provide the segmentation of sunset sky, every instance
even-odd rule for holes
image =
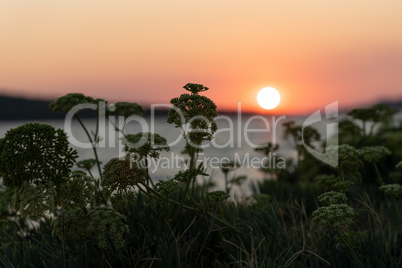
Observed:
[[[240,100],[244,111],[262,112],[255,99],[259,89],[270,86],[279,90],[283,100],[274,112],[288,114],[309,112],[337,100],[345,108],[368,104],[381,100],[402,100],[402,1],[398,0],[339,0],[278,0],[244,1],[227,0],[179,1],[162,1],[46,0],[0,0],[0,94],[51,99],[72,92],[81,92],[90,96],[115,101],[131,101],[146,105],[153,103],[168,103],[171,98],[183,93],[182,86],[188,82],[201,83],[210,88],[206,95],[214,100],[220,110],[234,110]]]

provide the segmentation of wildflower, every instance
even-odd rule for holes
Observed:
[[[313,221],[318,222],[324,225],[330,226],[336,230],[338,230],[344,226],[348,226],[353,223],[353,221],[359,214],[352,208],[346,204],[331,204],[331,205],[323,207],[318,208],[317,210],[313,212]]]
[[[67,238],[77,239],[88,238],[90,234],[87,229],[89,219],[86,214],[81,208],[77,208],[66,212],[61,212],[58,216],[52,223],[53,231],[52,229],[52,234],[54,237],[58,237],[62,242]]]
[[[105,164],[103,174],[103,179],[101,183],[104,192],[107,197],[110,197],[114,192],[118,195],[129,190],[134,188],[139,182],[143,182],[146,178],[146,173],[144,169],[140,167],[134,162],[130,162],[128,157],[122,160],[117,158],[112,159],[107,163]]]
[[[24,181],[28,181],[35,184],[53,185],[57,186],[68,178],[77,157],[77,152],[69,147],[67,136],[63,130],[55,128],[47,124],[33,123],[27,123],[16,128],[8,130],[2,142],[0,158],[1,166],[1,171],[4,185],[11,188],[21,186]]]
[[[200,92],[206,91],[210,88],[206,87],[202,86],[204,85],[192,83],[187,83],[183,88],[193,93],[194,94],[198,94]]]
[[[402,186],[398,184],[394,183],[396,184],[393,184],[383,185],[379,187],[379,190],[383,191],[385,194],[391,196],[389,197],[397,198],[400,196],[402,196]]]
[[[359,158],[360,152],[352,146],[345,144],[337,146],[331,145],[326,148],[326,153],[330,158],[337,156],[338,158],[338,162],[336,166],[340,172],[341,180],[350,179],[357,181],[361,181],[361,176],[359,170],[363,164]]]
[[[361,149],[359,149],[360,154],[361,154],[363,159],[368,162],[377,162],[381,158],[391,154],[391,151],[385,147],[381,146],[372,146],[368,147],[364,147]]]
[[[341,192],[346,192],[346,190],[347,190],[355,184],[353,181],[339,181],[337,182],[333,185],[334,190],[335,189],[336,189]]]
[[[188,124],[190,128],[186,136],[193,144],[200,145],[205,140],[211,140],[213,134],[217,131],[217,126],[214,119],[217,115],[216,106],[213,101],[206,97],[197,94],[200,92],[208,90],[208,88],[201,85],[188,83],[183,87],[187,90],[192,92],[192,94],[183,94],[178,98],[173,98],[170,103],[173,104],[173,108],[169,112],[167,122],[172,124],[173,122],[176,127],[183,127]]]
[[[359,151],[363,157],[364,161],[371,162],[373,166],[377,176],[377,181],[379,185],[383,185],[384,183],[376,163],[379,159],[383,157],[391,154],[391,151],[386,148],[382,146],[374,146],[370,147],[365,147],[359,150]]]
[[[111,112],[119,116],[123,116],[125,120],[126,119],[132,115],[143,116],[145,112],[144,108],[140,105],[136,103],[124,102],[118,102],[113,105],[114,109],[108,109],[106,113],[107,116],[110,116]]]
[[[83,171],[73,171],[71,174],[69,179],[62,183],[59,189],[58,195],[59,205],[66,210],[71,210],[78,207],[85,207],[89,204],[93,203],[94,199],[94,194],[96,189],[92,179]]]
[[[123,222],[127,219],[121,214],[112,208],[102,207],[98,207],[88,212],[88,216],[89,220],[87,229],[89,233],[95,234],[97,238],[97,242],[99,247],[105,250],[110,244],[109,240],[112,239],[115,243],[117,248],[120,248],[124,246],[124,238],[125,234],[129,232],[129,227]]]
[[[115,243],[117,248],[121,248],[124,244],[124,235],[129,231],[128,226],[123,222],[127,219],[115,210],[111,208],[103,207],[98,207],[91,210],[87,213],[80,209],[71,210],[65,213],[63,211],[53,222],[53,236],[57,236],[60,240],[64,241],[67,237],[75,239],[81,239],[83,238],[88,239],[91,235],[95,235],[97,239],[97,243],[100,248],[105,249],[110,245],[111,238]]]
[[[338,192],[333,191],[329,191],[319,196],[318,199],[320,202],[326,205],[336,204],[345,202],[348,200],[345,194]]]
[[[102,99],[93,99],[92,97],[86,96],[80,93],[69,93],[64,96],[60,97],[50,104],[49,108],[55,112],[62,112],[66,113],[72,109],[74,107],[79,104],[91,103],[94,104],[99,104],[99,102],[105,102],[106,104],[106,101]]]
[[[159,152],[163,150],[169,152],[170,148],[167,144],[167,140],[158,134],[152,134],[148,132],[146,133],[140,133],[133,135],[129,134],[124,138],[123,143],[125,145],[124,150],[128,152],[133,153],[137,155],[139,159],[138,160],[142,159],[148,156],[152,158],[157,159],[160,154]]]

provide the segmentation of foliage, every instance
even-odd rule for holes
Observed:
[[[158,134],[154,134],[147,132],[149,133],[139,133],[134,135],[130,134],[125,136],[123,143],[125,146],[125,151],[132,153],[138,156],[138,160],[142,159],[148,156],[155,159],[159,158],[159,151],[169,151],[170,149],[165,138],[164,138]]]

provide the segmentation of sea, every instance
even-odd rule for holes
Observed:
[[[260,171],[261,165],[281,168],[285,167],[285,159],[291,158],[295,160],[296,156],[295,145],[292,139],[285,138],[283,123],[295,120],[296,125],[302,125],[308,123],[307,116],[283,116],[230,114],[232,115],[220,115],[216,120],[218,128],[213,140],[202,143],[203,147],[198,156],[198,163],[202,162],[208,176],[199,176],[198,183],[212,182],[216,185],[214,190],[224,190],[224,175],[220,169],[220,162],[237,161],[241,166],[230,173],[228,177],[241,176],[247,176],[246,182],[240,187],[233,187],[233,196],[243,196],[250,193],[250,185],[267,178],[267,175]],[[123,135],[115,130],[114,125],[124,126],[124,134],[135,134],[141,132],[157,133],[166,139],[171,151],[162,151],[158,159],[148,161],[148,167],[151,178],[155,182],[172,178],[178,171],[186,169],[188,156],[181,153],[185,146],[186,142],[182,134],[184,130],[166,122],[166,116],[147,117],[141,119],[136,119],[126,122],[120,118],[116,118],[111,122],[104,118],[99,118],[99,134],[101,139],[97,149],[102,166],[107,163],[110,159],[124,156],[122,141]],[[76,149],[79,156],[78,161],[95,157],[84,130],[76,120],[63,119],[65,120],[38,120],[34,122],[49,124],[56,128],[62,129],[67,132],[72,148]],[[324,119],[310,125],[318,130],[323,138],[335,135],[337,118]],[[271,157],[270,160],[260,153],[255,151],[255,148],[272,141],[280,147],[275,153],[275,161]],[[18,127],[28,121],[1,121],[0,126],[0,139],[4,136],[9,129]],[[90,132],[94,132],[96,125],[95,117],[82,120]],[[92,174],[100,176],[95,167]]]

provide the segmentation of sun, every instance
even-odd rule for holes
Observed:
[[[274,88],[270,87],[266,87],[262,89],[261,89],[257,95],[257,101],[260,106],[265,109],[272,109],[278,106],[281,98],[279,92]]]

